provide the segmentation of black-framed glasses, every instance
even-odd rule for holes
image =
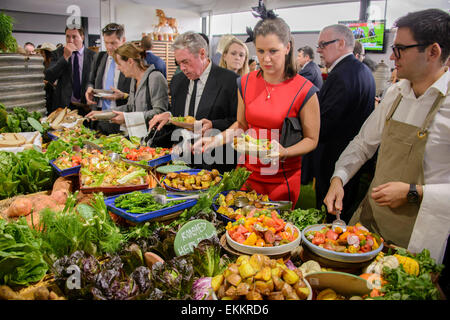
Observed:
[[[414,44],[412,45],[392,45],[391,47],[393,51],[394,55],[397,59],[400,59],[401,55],[401,51],[405,50],[409,48],[418,47],[425,47],[429,45],[430,44]]]
[[[339,39],[333,39],[335,40],[331,40],[326,42],[323,41],[319,43],[316,47],[322,49],[323,49],[327,46],[335,42],[341,40]]]

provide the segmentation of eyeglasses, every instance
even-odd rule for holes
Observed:
[[[119,25],[108,25],[106,26],[102,29],[102,33],[111,32],[113,32],[118,31],[123,29],[123,26]]]
[[[429,45],[430,44],[414,44],[412,45],[406,45],[408,46],[402,45],[392,45],[391,47],[393,51],[395,58],[400,59],[401,55],[401,51],[405,50],[409,48],[418,47],[425,47]]]
[[[341,40],[339,39],[335,39],[330,41],[324,42],[323,41],[319,43],[316,47],[322,49],[323,49],[330,44],[334,43],[335,42]]]

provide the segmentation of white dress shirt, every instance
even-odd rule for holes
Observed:
[[[449,87],[450,73],[447,67],[445,73],[417,99],[408,80],[402,80],[390,87],[387,91],[385,97],[363,124],[360,131],[343,152],[336,163],[333,176],[340,177],[344,185],[348,182],[364,163],[373,156],[380,144],[387,114],[391,108],[396,98],[400,92],[403,97],[397,109],[393,115],[394,120],[421,127],[439,93],[447,95],[429,127],[429,135],[426,141],[423,165],[424,175],[423,197],[408,248],[411,252],[419,252],[424,248],[429,249],[432,257],[441,262],[445,251],[445,246],[450,230],[450,100],[447,93]]]
[[[212,62],[210,61],[207,67],[204,71],[199,78],[199,80],[197,83],[197,89],[195,103],[194,115],[196,115],[199,103],[204,89],[209,76],[210,70],[211,70]],[[184,116],[188,116],[189,114],[189,109],[190,101],[193,90],[194,85],[194,81],[190,80],[189,86],[188,89],[188,93],[186,99],[185,107]]]

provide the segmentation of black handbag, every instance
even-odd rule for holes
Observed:
[[[300,93],[307,81],[305,81],[295,96],[290,106],[286,116],[283,123],[282,130],[280,138],[280,144],[286,148],[291,146],[297,143],[303,139],[303,135],[302,128],[300,121],[298,117],[288,117],[290,111],[299,93]],[[299,114],[303,106],[303,105],[299,108]]]

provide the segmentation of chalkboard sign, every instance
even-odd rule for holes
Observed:
[[[206,220],[198,219],[187,222],[177,233],[174,243],[174,249],[177,256],[188,254],[193,252],[193,250],[198,244],[201,240],[210,238],[218,234],[213,224]]]

